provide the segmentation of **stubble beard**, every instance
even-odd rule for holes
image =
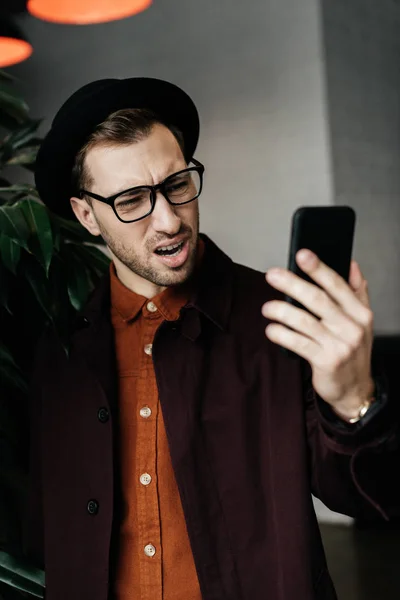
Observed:
[[[189,279],[195,269],[199,236],[199,214],[197,218],[196,231],[187,225],[182,225],[179,235],[186,234],[188,240],[190,245],[188,258],[183,266],[176,268],[160,267],[159,269],[151,264],[150,260],[146,260],[134,252],[132,248],[127,248],[116,240],[112,238],[99,222],[98,223],[102,238],[113,254],[128,268],[135,274],[157,286],[162,287],[169,287],[182,284]],[[151,241],[146,249],[147,256],[153,255],[152,249],[157,242]]]

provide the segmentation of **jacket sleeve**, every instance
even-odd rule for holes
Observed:
[[[374,377],[375,387],[375,401],[364,416],[359,421],[354,424],[349,423],[339,417],[328,403],[325,402],[318,394],[316,398],[319,411],[324,418],[332,425],[342,431],[354,431],[363,427],[381,411],[386,405],[388,401],[388,396],[386,387],[383,382],[381,377]]]
[[[44,339],[43,337],[38,346],[31,376],[29,400],[29,432],[30,436],[29,457],[28,493],[23,525],[23,531],[24,551],[26,556],[36,567],[44,569],[44,525],[42,499],[41,454],[41,416],[42,412],[41,391],[43,380],[41,370],[42,360],[41,356]]]
[[[390,397],[390,391],[382,373],[378,374],[374,371],[374,376],[379,378],[380,407],[370,419],[355,427],[342,427],[340,423],[328,418],[321,408],[321,400],[317,396],[311,384],[311,369],[306,362],[303,366],[303,378],[307,431],[310,453],[310,464],[312,493],[332,510],[359,519],[375,519],[380,517],[386,520],[400,515],[400,487],[397,480],[397,475],[400,465],[400,447],[399,424],[394,411],[394,399]]]

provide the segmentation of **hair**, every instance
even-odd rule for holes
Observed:
[[[86,157],[89,150],[98,145],[108,146],[121,145],[126,145],[144,140],[149,136],[153,128],[157,124],[161,124],[168,128],[175,137],[183,153],[184,153],[184,139],[183,134],[176,126],[166,123],[155,113],[148,109],[123,109],[109,115],[106,120],[99,124],[76,155],[72,171],[72,189],[78,196],[81,189],[87,189],[92,185],[93,181],[92,177],[86,166]],[[91,206],[91,198],[87,196],[87,200]]]

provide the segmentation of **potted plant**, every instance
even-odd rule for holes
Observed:
[[[22,543],[21,529],[22,513],[25,501],[28,464],[28,430],[29,376],[37,341],[47,326],[54,328],[68,353],[68,338],[71,322],[83,306],[95,283],[107,270],[110,260],[100,248],[98,238],[94,238],[76,221],[63,219],[49,211],[41,201],[33,184],[21,179],[21,171],[29,174],[28,181],[32,179],[35,158],[40,142],[37,131],[41,121],[31,118],[26,104],[16,89],[15,82],[8,74],[0,71],[0,458],[0,600],[31,597],[43,597],[44,574],[26,563]],[[17,181],[9,182],[13,168],[19,170]]]

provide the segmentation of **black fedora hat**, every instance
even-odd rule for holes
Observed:
[[[44,139],[37,155],[35,167],[35,182],[40,197],[50,210],[63,217],[71,218],[73,214],[69,200],[77,191],[72,189],[71,175],[76,154],[85,143],[96,127],[115,111],[128,108],[146,108],[156,113],[165,124],[177,126],[182,132],[184,138],[185,158],[188,162],[192,159],[197,145],[199,134],[199,119],[197,110],[193,102],[187,94],[177,86],[166,81],[150,78],[130,78],[128,79],[105,79],[92,82],[77,90],[61,107],[53,120],[51,128]]]

